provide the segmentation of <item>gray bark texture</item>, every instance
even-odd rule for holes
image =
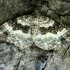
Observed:
[[[35,44],[34,46],[34,42],[31,46],[28,47],[30,48],[25,48],[22,50],[21,50],[13,44],[6,41],[7,37],[7,33],[3,31],[4,33],[5,34],[1,35],[1,32],[0,32],[0,70],[70,70],[70,0],[0,0],[0,30],[1,31],[1,29],[4,29],[2,28],[4,23],[10,20],[12,20],[20,16],[27,15],[33,15],[35,17],[36,14],[41,16],[48,17],[53,20],[57,23],[56,25],[58,26],[59,24],[63,26],[62,28],[67,28],[68,32],[67,33],[67,37],[65,36],[61,38],[62,46],[59,50],[44,50],[38,47],[37,48]],[[55,27],[55,31],[58,29],[56,28],[60,29],[57,27]],[[19,39],[19,35],[15,35],[18,37]],[[17,25],[15,28],[18,27]],[[14,35],[13,39],[15,37]]]
[[[34,7],[32,7],[36,5],[33,4],[33,1],[27,0],[14,0],[16,1],[12,0],[0,0],[0,17],[1,15],[0,20],[0,24],[2,24],[4,22],[14,18],[18,16],[30,13],[34,10]]]
[[[12,0],[1,0],[0,3],[0,24],[2,24],[4,22],[14,18],[21,15],[28,14],[32,13],[34,11],[32,10],[38,9],[41,14],[45,16],[47,16],[53,19],[58,22],[61,22],[65,24],[65,23],[69,24],[70,20],[69,21],[70,17],[70,1],[68,0],[64,1],[66,0],[49,0],[51,1],[47,0],[37,0],[39,1],[35,0],[14,0],[16,1]]]
[[[47,16],[51,18],[60,23],[61,23],[61,22],[65,24],[65,23],[69,25],[70,25],[70,19],[69,21],[70,17],[70,1],[68,0],[64,1],[66,0],[43,0],[43,4],[39,5],[39,7],[38,8],[42,15]]]

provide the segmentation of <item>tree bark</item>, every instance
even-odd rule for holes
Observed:
[[[63,28],[67,28],[69,35],[68,33],[68,37],[64,37],[67,39],[65,41],[63,37],[63,47],[57,51],[51,50],[46,50],[48,51],[39,48],[34,45],[34,42],[33,45],[28,48],[24,48],[24,50],[22,50],[22,51],[18,49],[19,48],[14,45],[10,43],[6,42],[6,41],[5,37],[6,36],[7,38],[7,34],[5,32],[3,35],[0,35],[0,69],[3,70],[10,70],[8,69],[13,70],[70,70],[70,0],[0,0],[0,25],[5,24],[3,23],[9,20],[13,19],[20,16],[27,15],[32,15],[32,12],[33,14],[36,9],[40,15],[43,16],[50,17],[48,18],[52,19],[58,23],[57,25],[58,27],[58,24],[61,24],[65,27]],[[18,34],[17,38],[18,36],[21,37],[22,38],[20,34],[20,36]],[[6,35],[4,36],[4,34],[6,34]],[[0,28],[1,30],[1,25]]]
[[[51,0],[53,1],[45,0],[37,0],[39,1],[35,0],[26,0],[28,1],[24,0],[14,0],[16,1],[12,0],[8,1],[10,0],[1,0],[0,3],[0,24],[4,23],[4,22],[17,17],[18,16],[26,14],[28,14],[32,13],[36,8],[42,15],[47,16],[60,23],[61,23],[61,22],[65,24],[65,23],[68,24],[69,24],[70,20],[69,21],[70,17],[70,1],[68,0],[64,1],[66,0],[62,1],[64,0]]]
[[[39,4],[37,8],[38,8],[39,11],[42,15],[47,16],[59,23],[64,23],[62,24],[70,25],[70,19],[69,21],[70,17],[70,1],[68,0],[44,0],[40,3],[42,4]]]
[[[1,24],[11,19],[13,19],[21,15],[28,14],[29,14],[35,9],[35,5],[31,4],[33,3],[32,0],[14,0],[16,1],[12,0],[0,0],[0,24]]]

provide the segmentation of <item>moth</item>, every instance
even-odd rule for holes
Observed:
[[[23,15],[25,16],[17,17],[16,19],[8,21],[9,22],[5,22],[2,26],[3,28],[4,29],[0,30],[0,34],[6,35],[6,37],[5,41],[13,44],[18,47],[19,47],[20,50],[24,50],[22,49],[27,48],[34,44],[35,46],[41,49],[46,50],[58,50],[61,46],[62,48],[62,38],[64,38],[64,40],[70,41],[70,37],[69,39],[66,35],[67,31],[67,29],[60,24],[47,17],[41,16],[33,17],[35,16],[27,15]]]

